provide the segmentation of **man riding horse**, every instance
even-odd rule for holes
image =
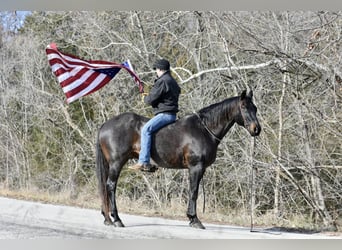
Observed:
[[[150,164],[150,154],[152,137],[153,133],[176,120],[176,114],[178,111],[178,101],[181,89],[175,79],[171,76],[170,69],[170,64],[168,60],[162,59],[156,61],[153,67],[158,77],[151,89],[149,94],[143,93],[142,96],[144,102],[152,106],[153,110],[155,116],[151,119],[142,127],[141,134],[141,146],[138,163],[127,168],[134,170],[139,170],[149,172],[154,172],[157,167]]]

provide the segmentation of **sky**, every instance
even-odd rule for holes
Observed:
[[[31,11],[0,11],[0,14],[2,25],[5,31],[6,30],[10,30],[14,31],[19,28],[23,25],[25,18],[25,17],[31,13]]]

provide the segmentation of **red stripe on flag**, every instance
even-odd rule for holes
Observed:
[[[104,78],[106,79],[103,79],[101,83],[96,86],[93,90],[88,93],[89,94],[90,94],[100,89],[101,88],[111,80],[111,78],[107,77]]]
[[[60,83],[61,87],[63,88],[73,83],[79,79],[86,73],[90,71],[91,70],[89,70],[85,68],[84,68],[80,70],[76,75],[72,76],[61,82]]]
[[[66,93],[66,94],[68,98],[75,95],[80,92],[87,88],[100,74],[100,73],[95,72],[83,82],[82,83],[82,84],[75,88],[74,88]],[[89,92],[88,90],[87,93]]]

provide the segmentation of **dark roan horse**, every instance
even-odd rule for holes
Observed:
[[[190,226],[203,229],[205,228],[197,216],[196,210],[199,185],[207,167],[215,161],[218,146],[221,140],[235,123],[247,129],[251,136],[258,136],[261,130],[256,114],[258,110],[252,101],[253,92],[243,91],[241,95],[227,99],[204,108],[193,114],[188,115],[161,129],[154,134],[151,150],[152,161],[159,167],[173,169],[188,169],[190,182],[187,215],[190,221]],[[116,189],[121,170],[129,159],[138,158],[140,147],[140,132],[143,125],[149,120],[145,117],[131,112],[118,115],[104,123],[99,130],[97,146],[97,174],[102,205],[102,213],[105,219],[104,224],[125,227],[118,214],[116,199]]]

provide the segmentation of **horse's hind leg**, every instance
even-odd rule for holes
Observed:
[[[111,162],[109,168],[109,172],[107,182],[107,189],[110,202],[111,208],[112,209],[111,214],[114,220],[114,226],[119,227],[124,227],[124,225],[118,215],[118,212],[116,202],[116,191],[117,183],[122,167],[123,164],[120,164],[120,162]]]
[[[101,212],[105,219],[104,224],[107,225],[113,225],[112,221],[110,217],[110,206],[108,193],[107,188],[108,171],[109,167],[108,163],[103,154],[101,147],[99,143],[97,143],[96,154],[97,155],[96,162],[97,167],[96,170],[98,181],[99,193],[102,201]]]
[[[104,224],[107,225],[113,225],[113,223],[111,219],[110,220],[109,211],[109,207],[107,211],[107,209],[102,209],[101,214],[102,212],[102,214],[105,218]]]
[[[105,218],[104,223],[106,225],[112,225],[113,223],[110,217],[109,213],[110,207],[109,203],[108,194],[106,194],[106,196],[101,197],[102,201],[102,206],[101,213],[104,217]]]

